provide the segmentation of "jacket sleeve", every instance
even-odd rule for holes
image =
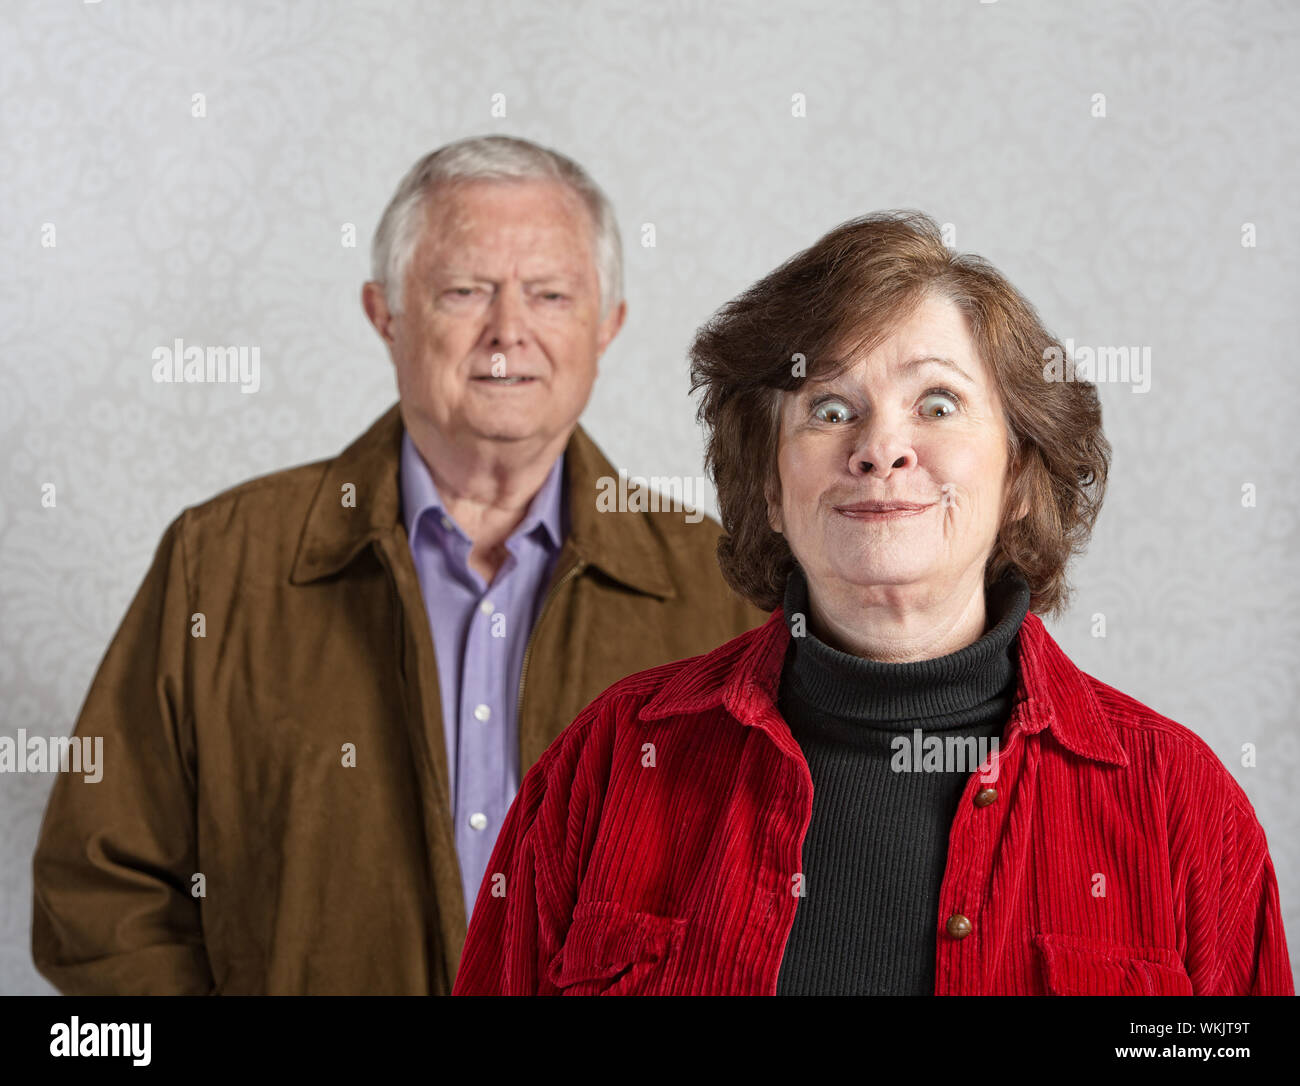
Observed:
[[[183,514],[168,527],[148,571],[98,669],[77,722],[75,736],[103,744],[98,781],[67,772],[57,774],[34,855],[32,949],[38,970],[64,994],[211,994],[214,984],[202,937],[199,900],[191,896],[191,878],[196,872],[195,753],[184,680],[191,619],[182,534]]]
[[[1219,959],[1221,966],[1218,983],[1206,994],[1227,995],[1294,995],[1294,985],[1283,926],[1277,882],[1263,830],[1253,811],[1233,804],[1229,818],[1230,847],[1224,853],[1234,861],[1224,873],[1223,905]]]

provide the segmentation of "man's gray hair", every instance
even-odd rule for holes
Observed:
[[[389,308],[395,313],[402,312],[405,275],[419,243],[425,203],[439,186],[450,183],[486,180],[540,180],[564,183],[581,198],[592,219],[596,268],[600,287],[602,320],[622,298],[622,246],[615,213],[606,195],[581,166],[563,154],[522,139],[496,135],[467,138],[446,145],[418,160],[405,175],[379,221],[371,247],[372,279],[382,284]]]

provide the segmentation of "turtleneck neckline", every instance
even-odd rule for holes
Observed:
[[[843,652],[818,639],[809,629],[807,584],[802,570],[795,564],[787,581],[783,610],[788,626],[796,614],[805,616],[803,636],[792,636],[782,683],[788,693],[819,713],[863,726],[889,728],[906,721],[923,727],[942,728],[969,720],[973,711],[997,701],[1009,701],[1015,686],[1016,658],[1013,644],[1030,606],[1030,588],[1021,574],[1013,568],[986,592],[986,609],[992,624],[979,639],[958,651],[932,659],[902,663],[873,661]]]

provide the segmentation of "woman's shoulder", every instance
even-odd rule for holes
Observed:
[[[1130,768],[1141,773],[1160,773],[1168,789],[1207,805],[1215,794],[1254,819],[1254,810],[1244,790],[1221,756],[1205,738],[1194,730],[1092,675],[1082,673],[1091,689],[1099,708],[1129,756]],[[1247,770],[1254,765],[1254,744],[1245,741],[1232,753],[1240,757],[1242,770]]]
[[[1195,797],[1203,810],[1222,809],[1225,802],[1255,817],[1247,796],[1223,760],[1202,734],[1078,667],[1035,615],[1028,615],[1021,632],[1021,665],[1040,709],[1045,702],[1051,708],[1052,728],[1072,751],[1090,756],[1109,771],[1117,769],[1144,782],[1143,788],[1158,787],[1173,799]],[[1251,765],[1249,748],[1240,750],[1243,769]]]

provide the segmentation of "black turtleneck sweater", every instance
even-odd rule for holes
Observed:
[[[791,638],[780,685],[779,708],[807,759],[813,785],[812,817],[802,850],[803,891],[779,972],[777,995],[842,994],[920,995],[933,993],[940,888],[947,857],[948,835],[963,790],[975,766],[934,771],[900,770],[891,766],[922,764],[915,729],[925,737],[975,737],[981,757],[1004,730],[1016,692],[1017,654],[1015,639],[1031,601],[1028,583],[1014,570],[986,593],[987,631],[973,644],[943,657],[908,663],[883,663],[845,654],[817,639],[809,627],[807,585],[797,565],[788,579],[783,609],[788,623],[803,615],[803,635]],[[893,741],[905,736],[906,748]]]

